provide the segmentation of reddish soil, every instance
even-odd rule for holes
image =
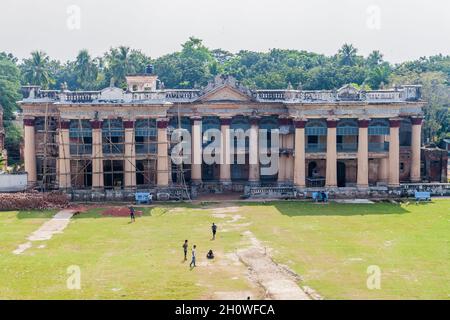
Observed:
[[[130,213],[130,212],[129,208],[125,207],[111,207],[109,208],[108,208],[102,212],[102,215],[106,216],[123,217],[129,217]],[[136,210],[135,213],[136,216],[142,216],[142,211],[140,211]]]

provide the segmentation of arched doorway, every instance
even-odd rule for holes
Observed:
[[[338,187],[345,187],[346,185],[346,166],[344,162],[340,161],[338,161],[337,164],[337,183]]]
[[[317,163],[314,161],[313,161],[308,164],[308,178],[312,178],[316,176],[317,168]]]

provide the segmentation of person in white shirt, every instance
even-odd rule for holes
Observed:
[[[191,268],[196,267],[196,245],[194,245],[192,249],[192,259],[190,265]]]

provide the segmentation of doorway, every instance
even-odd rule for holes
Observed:
[[[337,183],[338,187],[345,187],[346,185],[346,166],[344,162],[338,161],[337,164]]]

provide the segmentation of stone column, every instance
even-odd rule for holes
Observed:
[[[279,157],[278,166],[279,164],[278,173],[278,180],[277,178],[278,184],[284,184],[286,181],[286,155],[280,154]]]
[[[231,145],[230,136],[230,128],[231,118],[221,118],[221,153],[220,176],[220,182],[223,184],[231,184],[231,160],[230,143]]]
[[[71,179],[70,156],[70,140],[69,135],[70,121],[66,120],[60,120],[58,140],[59,155],[58,160],[58,174],[59,188],[64,190],[71,188]]]
[[[103,163],[102,132],[102,121],[96,120],[91,121],[92,133],[92,189],[102,189],[104,186]]]
[[[123,123],[125,136],[124,157],[124,185],[125,189],[133,190],[136,186],[136,161],[135,146],[134,121],[130,120],[124,120]]]
[[[394,187],[399,186],[399,151],[400,153],[399,144],[399,135],[400,119],[389,119],[390,126],[389,149],[389,172],[388,185]]]
[[[294,120],[295,130],[295,146],[294,153],[295,151],[294,168],[294,185],[300,187],[306,187],[305,174],[305,142],[305,127],[306,121],[302,120]]]
[[[368,188],[368,168],[369,164],[368,153],[368,130],[369,120],[358,120],[359,127],[358,138],[358,143],[357,166],[357,186],[360,188]]]
[[[192,148],[191,146],[192,154],[191,175],[191,179],[193,183],[201,183],[202,179],[202,125],[202,121],[201,117],[191,118],[192,124]]]
[[[384,183],[385,185],[388,181],[389,173],[389,157],[379,158],[378,177],[378,181]]]
[[[28,185],[33,186],[36,184],[37,180],[36,157],[35,136],[35,124],[34,119],[24,119],[24,160],[25,170],[28,174]]]
[[[294,175],[294,160],[293,155],[294,154],[290,153],[286,156],[286,181],[291,184],[293,183]],[[289,151],[294,149],[294,134],[290,133],[286,135],[286,147]],[[292,125],[292,121],[289,120],[289,125]]]
[[[411,149],[411,165],[410,178],[411,182],[420,182],[421,178],[420,171],[420,163],[421,141],[422,118],[411,118],[412,126]]]
[[[157,137],[158,141],[157,156],[157,187],[167,187],[169,179],[168,178],[168,144],[167,135],[168,119],[158,119],[157,124]]]
[[[253,184],[259,183],[260,177],[259,154],[259,118],[250,118],[251,125],[250,129],[249,150],[249,182]]]
[[[327,120],[327,141],[326,164],[326,187],[337,187],[337,162],[336,139],[336,132],[337,120]]]

